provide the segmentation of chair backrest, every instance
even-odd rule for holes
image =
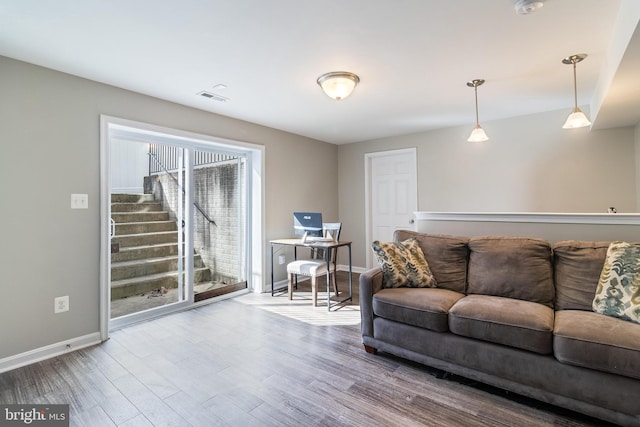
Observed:
[[[339,241],[342,223],[338,222],[339,223],[323,223],[323,233],[324,237],[331,237],[335,242]],[[311,259],[325,259],[325,254],[324,249],[316,248],[311,248]],[[337,259],[337,248],[332,248],[334,249],[330,249],[330,261],[335,264]]]
[[[335,242],[339,241],[342,225],[341,221],[336,223],[323,223],[323,229],[326,237],[331,232],[331,236]],[[337,260],[337,248],[332,248],[334,249],[330,249],[330,257],[331,263],[336,264]]]
[[[334,241],[339,241],[340,232],[341,232],[342,223],[338,222],[336,223],[323,223],[323,233],[325,237],[332,237]]]

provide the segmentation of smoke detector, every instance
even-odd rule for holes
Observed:
[[[523,15],[530,14],[541,8],[544,4],[544,0],[514,0],[514,9],[518,15]]]

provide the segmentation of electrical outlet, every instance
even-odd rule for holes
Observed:
[[[88,209],[88,194],[71,194],[71,209]]]
[[[282,265],[286,262],[286,258],[285,255],[280,255],[279,258],[279,264]]]
[[[63,296],[61,297],[56,297],[54,300],[54,312],[55,314],[69,311],[69,296]]]

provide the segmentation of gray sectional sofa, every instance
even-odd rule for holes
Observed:
[[[361,324],[363,344],[369,353],[385,352],[552,404],[621,425],[640,426],[640,324],[594,313],[591,307],[599,277],[606,257],[609,242],[566,241],[553,244],[541,239],[497,236],[467,238],[454,236],[425,234],[399,229],[393,237],[396,242],[415,237],[438,284],[435,288],[383,288],[383,272],[375,267],[360,275]]]

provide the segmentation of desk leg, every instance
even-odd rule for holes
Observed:
[[[298,290],[298,275],[295,275],[294,282],[294,289]],[[298,260],[297,259],[297,246],[294,246],[294,261]]]
[[[353,300],[352,289],[352,257],[351,244],[347,245],[348,249],[349,261],[349,293],[350,297],[349,298],[351,302]]]
[[[325,248],[324,253],[325,251],[326,269],[326,281],[327,303],[327,307],[328,311],[331,311],[331,304],[330,281],[331,272],[330,261],[331,250]]]
[[[273,265],[274,257],[274,245],[272,242],[270,245],[270,252],[271,272],[271,296],[274,296],[274,263]]]
[[[353,296],[352,269],[352,256],[351,243],[343,245],[348,247],[349,263],[349,297],[337,301],[331,304],[330,293],[330,258],[327,254],[326,260],[327,266],[327,303],[328,309],[330,312],[332,307],[339,307],[348,301],[353,301]],[[332,249],[336,250],[337,248]],[[326,251],[327,253],[330,251]]]

